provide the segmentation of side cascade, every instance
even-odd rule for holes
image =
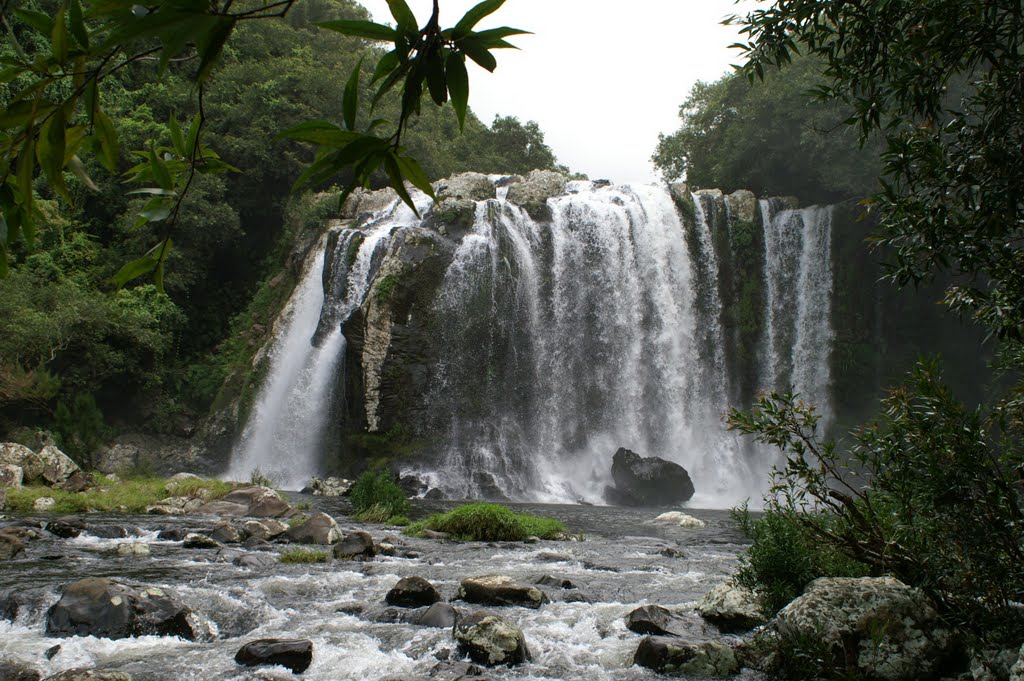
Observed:
[[[691,505],[722,508],[763,494],[774,458],[725,430],[721,419],[731,402],[755,387],[795,388],[829,413],[830,303],[830,208],[791,209],[777,201],[743,202],[715,191],[681,192],[676,188],[571,181],[544,201],[505,189],[508,179],[492,177],[478,196],[448,198],[436,206],[416,194],[423,220],[396,202],[330,232],[310,261],[265,358],[271,368],[237,449],[229,476],[247,475],[256,466],[289,487],[328,467],[351,471],[382,462],[451,498],[481,498],[547,502],[602,502],[613,452],[620,447],[681,463],[698,488]],[[735,264],[736,232],[756,247],[757,267]],[[758,308],[736,323],[739,294]],[[736,349],[741,339],[757,348]]]

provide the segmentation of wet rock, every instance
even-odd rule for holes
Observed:
[[[162,590],[155,588],[136,588],[104,578],[86,578],[68,585],[57,603],[51,607],[47,615],[46,633],[55,636],[93,636],[114,639],[146,635],[178,636],[192,641],[196,635],[189,622],[191,610]]]
[[[535,559],[539,561],[548,562],[568,562],[574,560],[574,558],[571,554],[546,551],[543,551],[536,554]]]
[[[252,551],[271,551],[275,549],[271,543],[257,537],[249,537],[241,543],[242,548]]]
[[[521,182],[511,185],[506,196],[508,201],[522,207],[536,220],[546,220],[551,218],[550,209],[547,204],[548,199],[564,193],[567,181],[565,177],[559,173],[548,170],[534,170]]]
[[[508,576],[496,575],[486,575],[463,579],[454,599],[482,605],[505,606],[519,606],[536,609],[549,602],[545,593],[534,586],[519,582]]]
[[[438,488],[431,488],[425,494],[424,492],[423,498],[429,500],[443,500],[445,497],[444,492]]]
[[[487,678],[485,669],[469,662],[452,660],[446,660],[440,662],[429,670],[428,678],[437,681],[463,681],[466,679],[472,679],[483,681]]]
[[[61,645],[57,644],[47,649],[44,654],[47,660],[50,660],[62,651]]]
[[[427,539],[442,540],[446,540],[450,538],[450,536],[448,533],[426,529],[421,531],[421,536]]]
[[[24,475],[21,467],[13,464],[0,464],[0,488],[20,489],[23,483]]]
[[[549,575],[543,575],[534,580],[534,583],[541,586],[546,586],[564,589],[576,589],[577,585],[570,580],[556,577]]]
[[[454,607],[447,603],[439,602],[433,604],[417,616],[414,623],[422,626],[440,628],[448,628],[454,626],[459,617],[459,613]]]
[[[1017,660],[1010,669],[1008,681],[1024,681],[1024,646],[1023,644],[1018,654],[1018,658]]]
[[[660,514],[652,522],[664,524],[675,525],[684,528],[692,528],[696,529],[706,527],[705,522],[688,514],[676,511]]]
[[[245,515],[253,517],[264,517],[275,518],[284,515],[291,510],[291,506],[272,489],[261,486],[237,488],[223,497],[221,502],[239,504],[246,507]]]
[[[404,608],[391,606],[385,607],[377,605],[365,608],[360,614],[362,618],[370,622],[396,624],[399,623],[413,623],[419,614]]]
[[[634,657],[634,664],[665,674],[676,675],[690,675],[700,677],[721,677],[730,676],[738,672],[740,667],[737,657],[732,648],[719,642],[709,641],[696,643],[681,640],[677,638],[655,637],[647,637],[642,640]]]
[[[235,655],[235,661],[244,666],[278,665],[283,666],[298,674],[304,672],[310,665],[312,661],[313,647],[312,641],[307,639],[260,639],[244,644]]]
[[[266,567],[278,564],[278,559],[271,555],[264,553],[248,553],[235,557],[232,562],[235,566],[250,568],[259,568]]]
[[[738,585],[732,580],[728,580],[716,586],[699,601],[696,607],[697,612],[705,619],[726,633],[747,631],[766,622],[761,610],[760,600],[751,590]]]
[[[354,482],[351,480],[335,477],[330,477],[323,479],[315,477],[310,480],[308,485],[309,493],[318,496],[335,497],[347,495],[350,491]]]
[[[51,444],[43,447],[37,454],[42,466],[41,476],[44,481],[51,485],[58,485],[65,482],[76,472],[80,471],[79,467],[73,460]]]
[[[0,681],[39,681],[42,677],[41,673],[34,667],[23,661],[10,659],[0,660]]]
[[[496,197],[496,189],[494,184],[485,174],[474,172],[464,172],[434,183],[435,193],[439,201],[451,198],[473,201],[480,201]]]
[[[156,515],[182,515],[187,513],[200,512],[209,512],[201,510],[205,505],[202,499],[182,496],[173,496],[164,499],[146,508],[146,513]]]
[[[459,238],[472,229],[475,219],[476,205],[473,200],[454,198],[449,198],[440,201],[433,206],[424,223],[429,229],[434,229],[440,234],[455,239]]]
[[[191,532],[186,535],[182,541],[182,548],[191,549],[218,549],[222,548],[220,543],[209,537],[199,533]]]
[[[9,560],[13,559],[24,550],[24,545],[20,538],[15,533],[4,530],[0,532],[0,561]]]
[[[667,558],[680,559],[684,559],[687,557],[685,553],[678,549],[671,547],[665,547],[659,550],[657,554]]]
[[[195,508],[195,512],[213,515],[232,517],[241,517],[247,515],[249,508],[246,504],[232,502],[221,499],[204,503],[199,500],[192,499],[188,500],[193,502],[200,501],[199,505]]]
[[[305,521],[288,528],[285,533],[289,540],[296,543],[327,545],[340,542],[342,535],[334,518],[324,513],[318,513],[311,516]]]
[[[96,486],[93,476],[80,470],[76,470],[67,479],[54,485],[54,487],[63,491],[74,493],[83,492]]]
[[[93,668],[77,668],[64,671],[54,675],[46,677],[43,681],[132,681],[131,675],[124,672],[105,670],[101,670]]]
[[[372,559],[376,553],[372,538],[369,533],[361,531],[357,531],[345,536],[344,539],[334,546],[333,551],[335,559],[348,560],[361,560]]]
[[[43,465],[42,459],[30,449],[20,444],[7,442],[8,443],[0,443],[0,464],[8,464],[21,468],[23,473],[23,482],[31,484],[42,479]]]
[[[613,457],[611,472],[616,487],[606,488],[606,498],[610,503],[631,506],[647,505],[652,506],[677,504],[688,500],[694,495],[694,487],[686,470],[678,464],[656,457],[643,457],[636,453],[624,448],[618,448]]]
[[[398,484],[408,497],[415,497],[424,493],[427,489],[427,485],[417,475],[407,474],[399,477]]]
[[[13,590],[0,591],[0,617],[6,620],[13,621],[15,620],[22,604],[22,600],[18,593]]]
[[[78,536],[87,529],[84,522],[77,518],[71,517],[66,518],[60,518],[46,523],[45,529],[52,534],[61,538],[73,538]]]
[[[239,543],[245,539],[243,532],[229,522],[221,522],[214,526],[210,536],[216,541],[222,543]]]
[[[117,555],[124,557],[142,557],[149,556],[151,552],[147,544],[139,542],[126,542],[117,544]]]
[[[182,541],[189,533],[186,529],[180,528],[166,528],[159,531],[157,535],[157,539],[168,541]]]
[[[810,583],[803,594],[778,613],[774,622],[782,645],[797,650],[809,640],[815,641],[816,653],[845,661],[851,672],[882,681],[922,681],[938,677],[949,654],[955,647],[953,638],[926,597],[920,592],[893,578],[867,578],[820,578]]]
[[[522,630],[504,618],[479,611],[460,620],[454,627],[454,637],[458,644],[460,654],[467,655],[476,663],[490,666],[519,664],[530,659],[530,654]]]
[[[275,519],[264,519],[260,520],[248,520],[243,523],[242,528],[249,537],[264,540],[269,540],[277,537],[287,532],[290,527],[284,523]]]
[[[661,606],[655,605],[646,605],[635,609],[628,614],[625,619],[627,628],[639,634],[667,635],[674,636],[678,635],[676,618],[671,611]]]
[[[443,600],[442,596],[428,580],[418,576],[403,577],[387,594],[384,600],[390,605],[409,608],[428,606]]]
[[[91,535],[100,538],[114,539],[127,537],[132,533],[127,527],[119,525],[92,525],[87,528],[86,532]],[[183,538],[183,534],[176,540]]]
[[[33,510],[37,512],[46,512],[56,506],[56,500],[52,497],[44,496],[36,499],[33,504]]]

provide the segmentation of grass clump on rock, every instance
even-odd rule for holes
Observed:
[[[553,539],[565,534],[566,528],[559,520],[522,513],[517,513],[502,505],[487,503],[474,503],[458,507],[447,513],[433,515],[408,527],[405,532],[410,535],[419,535],[424,530],[444,532],[457,539],[469,541],[522,541],[533,535],[542,539]]]
[[[206,501],[222,497],[233,489],[232,485],[218,480],[192,479],[181,481],[170,481],[166,479],[153,477],[143,477],[113,481],[101,475],[95,475],[96,486],[81,492],[70,492],[46,486],[28,486],[18,489],[7,489],[7,506],[9,510],[24,513],[32,512],[35,501],[41,497],[52,497],[56,503],[49,511],[55,513],[112,512],[144,513],[146,508],[170,496],[202,496]]]
[[[281,563],[292,564],[317,563],[323,563],[328,561],[328,553],[322,550],[299,548],[295,548],[282,552],[279,559]]]
[[[353,485],[350,495],[354,510],[353,518],[358,521],[400,524],[392,521],[403,517],[408,513],[410,506],[405,493],[387,471],[367,471],[362,474]]]

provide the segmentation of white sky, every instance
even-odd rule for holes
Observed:
[[[508,0],[504,6],[479,24],[477,30],[507,25],[535,33],[509,39],[521,50],[496,50],[498,66],[492,75],[470,62],[470,106],[482,121],[489,124],[496,114],[517,116],[521,121],[536,120],[560,162],[595,179],[604,178],[619,182],[648,182],[657,178],[649,159],[655,148],[659,132],[672,133],[678,126],[678,109],[696,80],[713,80],[724,74],[739,57],[726,47],[739,39],[735,28],[719,25],[723,17],[749,9],[753,3],[745,0],[632,0]],[[441,0],[441,26],[450,27],[478,0]],[[359,0],[379,23],[394,24],[385,0]],[[432,0],[406,0],[422,24],[429,16]]]

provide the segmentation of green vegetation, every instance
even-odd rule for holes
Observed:
[[[415,537],[425,530],[444,532],[459,540],[468,541],[522,541],[533,535],[542,539],[556,539],[563,535],[567,529],[562,523],[554,519],[522,513],[517,513],[502,505],[487,503],[474,503],[458,507],[446,513],[432,515],[407,527],[405,533]]]
[[[363,522],[391,522],[392,518],[398,518],[408,513],[410,506],[405,493],[387,470],[365,471],[355,482],[349,495],[355,512],[353,518]]]
[[[294,548],[281,552],[279,559],[280,563],[293,564],[318,563],[323,563],[327,562],[329,556],[327,551],[314,549],[300,548]]]
[[[375,296],[378,303],[384,303],[388,301],[398,284],[398,277],[393,274],[388,274],[380,279],[375,286]]]
[[[215,480],[189,480],[172,483],[166,479],[154,478],[140,478],[126,479],[113,482],[102,476],[97,476],[97,487],[83,492],[67,492],[45,486],[27,486],[20,489],[8,489],[7,494],[7,505],[10,510],[21,513],[31,513],[36,499],[43,497],[53,497],[57,504],[49,510],[54,513],[110,512],[144,513],[146,507],[170,496],[199,495],[202,490],[206,499],[211,500],[224,496],[233,488],[230,484]]]

